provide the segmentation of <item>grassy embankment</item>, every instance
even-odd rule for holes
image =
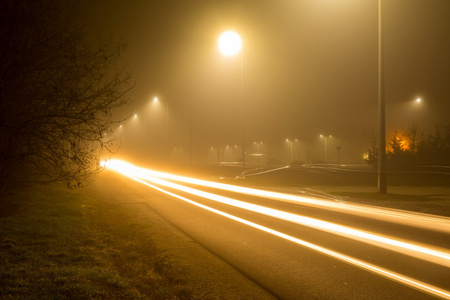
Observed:
[[[151,242],[151,230],[144,221],[131,217],[131,213],[117,204],[106,203],[97,199],[56,187],[39,187],[17,195],[7,197],[0,202],[0,291],[2,299],[45,299],[66,298],[81,299],[100,298],[104,299],[119,298],[183,299],[191,298],[192,291],[180,278],[176,269]]]

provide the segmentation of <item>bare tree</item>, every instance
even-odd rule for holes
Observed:
[[[418,145],[420,144],[420,140],[421,140],[419,132],[417,126],[413,124],[414,125],[409,126],[406,132],[405,133],[406,138],[408,139],[409,145],[409,150],[412,154],[416,154],[418,150]]]
[[[88,42],[85,32],[75,14],[75,1],[38,0],[5,0],[0,2],[0,17],[2,24],[0,30],[0,119],[0,183],[5,187],[15,184],[26,184],[56,182],[63,182],[69,186],[77,185],[98,170],[99,156],[103,151],[111,151],[115,145],[111,135],[122,120],[113,116],[113,110],[128,103],[125,95],[130,89],[129,76],[116,70],[117,60],[124,49],[124,45],[112,46],[98,41]]]

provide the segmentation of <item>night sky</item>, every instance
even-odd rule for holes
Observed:
[[[242,145],[241,55],[226,57],[218,51],[217,42],[219,35],[226,30],[233,30],[241,36],[243,43],[243,70],[245,134],[246,146],[249,155],[256,153],[255,141],[264,142],[260,149],[266,157],[288,161],[290,150],[285,138],[301,140],[293,144],[295,160],[319,160],[324,158],[324,141],[320,134],[333,135],[328,140],[328,161],[336,161],[336,146],[341,146],[341,163],[363,163],[363,154],[369,146],[363,132],[377,129],[377,78],[378,0],[190,1],[150,1],[138,0],[130,1],[91,1],[85,13],[89,16],[91,33],[108,38],[119,39],[128,44],[127,52],[122,59],[123,67],[132,73],[136,86],[129,95],[133,103],[128,109],[129,113],[139,114],[122,125],[122,147],[117,154],[130,155],[151,161],[162,159],[168,148],[172,149],[172,159],[181,161],[186,158],[191,144],[193,161],[215,160],[208,149],[219,146],[226,150],[226,145]],[[414,123],[422,133],[433,133],[435,124],[449,124],[448,117],[450,110],[450,0],[445,0],[382,0],[383,53],[386,89],[386,138],[390,138],[394,130],[403,131]],[[234,153],[223,154],[223,160],[239,156],[239,149]],[[167,104],[169,104],[169,134],[167,134]],[[418,98],[423,99],[420,104],[414,101]],[[152,102],[156,96],[160,104]]]

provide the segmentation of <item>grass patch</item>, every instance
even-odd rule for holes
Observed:
[[[5,200],[0,205],[0,292],[3,299],[53,299],[57,298],[96,299],[126,298],[133,299],[188,299],[192,297],[192,290],[180,279],[182,275],[154,245],[151,240],[151,230],[142,219],[132,217],[130,211],[118,204],[107,203],[56,187],[38,187]]]

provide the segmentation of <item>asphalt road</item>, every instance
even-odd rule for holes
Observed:
[[[203,249],[179,260],[197,260],[198,272],[210,273],[196,255],[214,256],[214,267],[225,278],[211,276],[210,280],[219,280],[224,282],[208,283],[219,285],[228,282],[215,293],[234,288],[236,298],[323,299],[431,299],[437,297],[450,297],[450,220],[443,218],[427,218],[423,215],[405,215],[393,210],[375,210],[366,206],[361,207],[333,201],[322,202],[316,198],[306,204],[292,199],[282,200],[275,197],[263,197],[229,191],[187,183],[175,182],[183,186],[165,186],[164,182],[152,182],[147,178],[140,182],[109,170],[100,176],[95,188],[115,201],[131,203],[145,203],[154,215],[168,222],[173,231],[177,231],[178,239],[196,243]],[[210,193],[199,196],[192,194],[194,190],[179,191],[185,187]],[[214,200],[207,199],[211,194],[222,196]],[[439,291],[434,296],[430,294],[436,287]],[[159,239],[170,239],[167,233]],[[224,293],[216,298],[228,298]],[[424,253],[430,249],[436,252]],[[154,187],[165,190],[159,192]]]

